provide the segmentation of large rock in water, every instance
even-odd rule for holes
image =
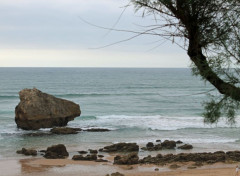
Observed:
[[[69,121],[74,120],[75,117],[80,116],[81,113],[79,105],[67,100],[61,99],[48,94],[44,93],[34,87],[33,89],[24,89],[19,92],[20,99],[20,103],[16,106],[15,111],[15,121],[18,127],[27,130],[36,130],[40,128],[50,128],[56,126],[66,126]]]

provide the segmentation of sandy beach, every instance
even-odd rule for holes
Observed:
[[[222,163],[218,163],[211,165],[206,165],[192,169],[188,168],[193,163],[178,163],[181,167],[177,169],[170,169],[168,165],[164,166],[148,165],[135,165],[129,166],[113,165],[111,161],[107,163],[99,163],[92,161],[74,161],[70,159],[53,159],[31,158],[26,159],[22,159],[18,160],[14,159],[5,160],[1,160],[0,163],[1,176],[44,176],[49,175],[54,176],[61,175],[76,176],[74,175],[89,176],[104,176],[112,173],[119,172],[127,176],[189,176],[193,175],[202,176],[235,176],[235,166],[239,163],[226,164]],[[155,171],[156,167],[160,170]]]

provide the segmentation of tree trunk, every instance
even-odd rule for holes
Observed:
[[[224,81],[211,69],[205,56],[203,55],[201,47],[199,46],[198,45],[197,37],[195,38],[196,37],[191,38],[190,36],[189,43],[188,54],[190,58],[194,63],[197,67],[199,71],[201,76],[211,83],[213,86],[217,88],[217,89],[220,93],[228,96],[235,100],[240,101],[240,88],[233,85]]]

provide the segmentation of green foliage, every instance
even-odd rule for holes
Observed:
[[[211,100],[207,102],[204,102],[204,107],[205,111],[203,114],[205,123],[210,123],[210,124],[218,122],[222,116],[226,117],[227,123],[231,125],[235,124],[235,117],[238,111],[239,111],[240,105],[239,101],[236,101],[226,96],[220,98],[220,97],[213,96],[209,95],[211,98]]]

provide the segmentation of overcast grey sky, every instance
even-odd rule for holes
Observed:
[[[132,34],[121,32],[117,32],[100,29],[83,22],[80,17],[94,24],[111,28],[116,22],[124,9],[123,7],[128,4],[128,0],[0,0],[0,66],[5,67],[5,66],[36,67],[187,67],[190,63],[188,57],[182,49],[170,42],[159,45],[161,38],[150,36],[143,36],[136,39],[115,45],[100,49],[91,49],[94,48],[104,46],[115,42],[129,38]],[[135,14],[133,8],[129,6],[123,14],[119,22],[117,23],[116,28],[133,30],[140,29],[139,25],[154,24],[153,18],[142,19],[140,14]]]

